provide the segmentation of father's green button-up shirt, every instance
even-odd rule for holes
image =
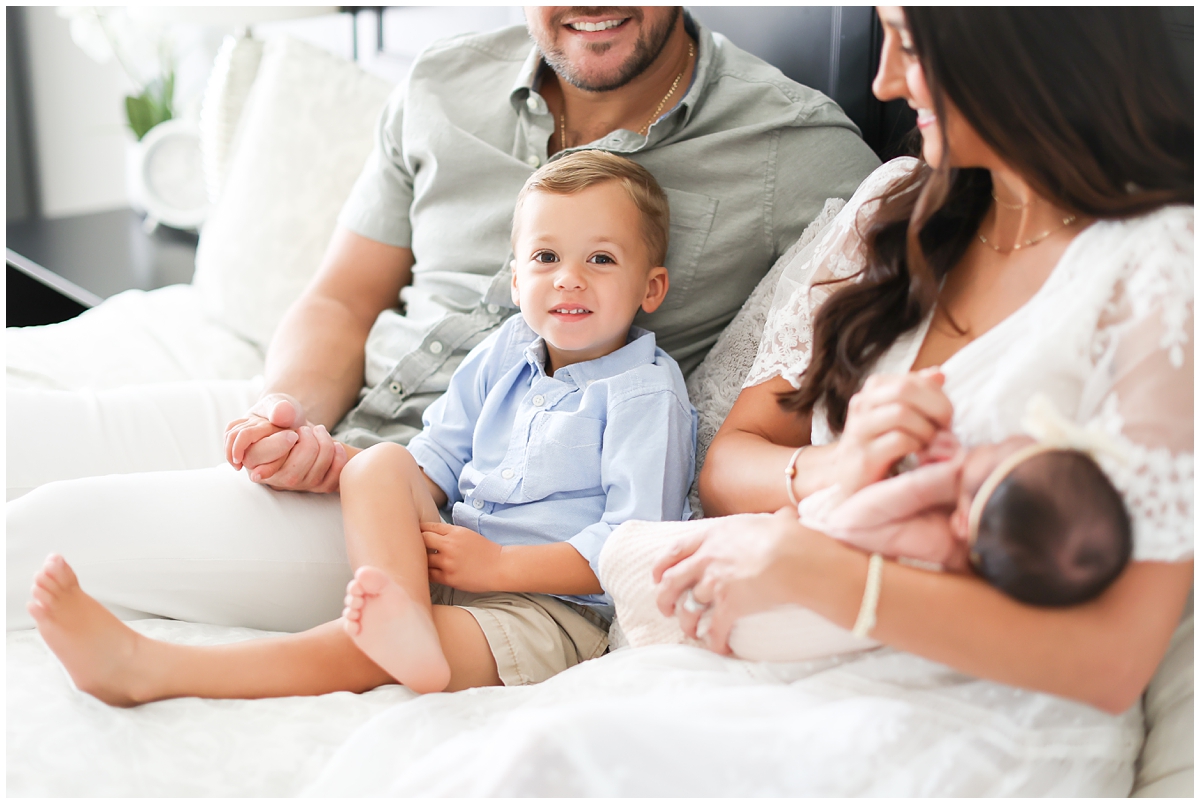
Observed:
[[[413,250],[413,283],[400,292],[401,309],[385,311],[377,320],[366,343],[365,387],[356,406],[336,429],[337,437],[361,447],[385,439],[404,443],[421,428],[422,410],[446,389],[450,375],[466,353],[513,312],[509,289],[510,233],[515,197],[535,168],[572,150],[596,148],[626,155],[652,171],[670,202],[669,291],[664,304],[653,315],[640,314],[635,323],[656,333],[659,346],[677,359],[686,374],[696,367],[762,276],[819,212],[828,197],[847,198],[879,162],[840,108],[824,95],[787,79],[776,69],[687,19],[688,29],[697,39],[697,63],[692,83],[681,102],[651,126],[647,135],[620,129],[592,143],[548,157],[547,145],[557,126],[537,88],[543,60],[523,27],[453,38],[432,46],[417,59],[406,82],[397,88],[380,119],[376,146],[340,215],[340,224],[370,239]]]

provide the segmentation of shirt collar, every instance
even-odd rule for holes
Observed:
[[[656,357],[657,347],[654,333],[636,326],[631,326],[625,346],[599,358],[570,365],[556,371],[554,378],[561,381],[570,381],[580,388],[584,388],[592,382],[613,377],[642,365],[653,363]],[[547,349],[545,341],[541,336],[535,336],[524,350],[525,358],[535,372],[535,376],[544,376],[547,359]]]
[[[711,31],[697,21],[685,10],[683,14],[683,23],[687,31],[696,39],[697,45],[696,65],[689,88],[679,103],[667,115],[678,109],[683,109],[683,125],[690,120],[693,107],[697,105],[713,71],[716,53],[716,43]],[[531,43],[530,51],[519,71],[510,94],[510,102],[518,110],[525,105],[529,96],[535,89],[539,79],[539,72],[544,62],[536,45]]]

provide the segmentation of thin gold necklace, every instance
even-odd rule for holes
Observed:
[[[1013,205],[1005,202],[998,198],[994,190],[991,191],[991,196],[996,203],[1002,207],[1011,210],[1019,210],[1027,208],[1038,202],[1036,198],[1026,203]]]
[[[668,92],[661,100],[645,125],[638,132],[643,136],[647,136],[649,128],[658,118],[667,101],[673,96],[689,66],[694,55],[694,46],[689,40],[687,59],[683,68],[673,81]],[[564,100],[564,109],[559,116],[560,150],[566,150],[565,127],[565,97]]]
[[[1014,244],[1007,252],[986,239],[982,233],[977,232],[977,236],[982,243],[996,252],[1002,254],[1014,252],[1038,244],[1054,233],[1072,224],[1076,219],[1076,215],[1072,214],[1062,219],[1061,224],[1050,229],[1022,243]]]

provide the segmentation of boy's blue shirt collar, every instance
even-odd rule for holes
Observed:
[[[552,378],[562,381],[571,380],[578,388],[584,388],[591,382],[616,376],[642,365],[655,362],[657,347],[654,333],[636,326],[631,326],[625,346],[599,358],[570,365],[556,371]],[[524,356],[537,376],[546,376],[547,348],[544,338],[538,335],[522,320],[520,324],[529,336],[530,342],[525,349]]]

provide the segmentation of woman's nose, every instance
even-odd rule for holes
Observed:
[[[878,71],[872,83],[872,91],[876,98],[883,102],[907,96],[907,83],[897,38],[894,34],[887,32],[882,47]]]

